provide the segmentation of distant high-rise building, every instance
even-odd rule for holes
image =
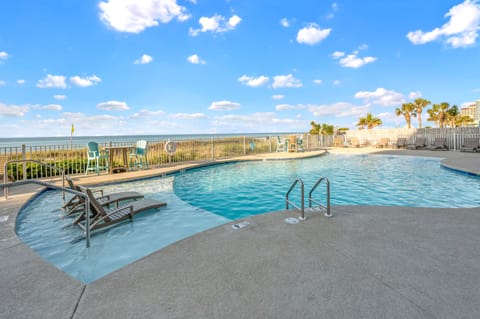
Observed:
[[[474,118],[475,122],[480,126],[480,100],[477,100],[476,103]]]
[[[477,100],[476,102],[460,109],[462,110],[460,110],[461,115],[466,115],[474,119],[474,123],[469,124],[469,126],[476,126],[480,125],[480,100]]]

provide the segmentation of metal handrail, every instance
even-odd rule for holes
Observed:
[[[31,162],[36,163],[44,167],[46,167],[61,173],[62,175],[62,187],[65,188],[65,171],[62,169],[55,166],[50,165],[37,160],[27,159],[24,159],[20,160],[10,160],[5,162],[4,167],[4,180],[3,184],[5,200],[9,199],[8,198],[8,177],[7,170],[8,164],[13,163],[22,163]],[[65,199],[65,193],[63,190],[62,194],[62,198]],[[24,176],[25,180],[26,176]]]
[[[324,215],[327,217],[332,217],[333,215],[331,211],[330,200],[330,183],[327,177],[321,177],[312,188],[309,193],[309,208],[312,208],[312,202],[316,203],[319,206],[325,209],[326,209],[326,213]],[[313,192],[322,181],[326,181],[326,188],[327,206],[322,205],[320,202],[312,198],[312,194]]]
[[[289,190],[287,191],[286,196],[286,207],[287,211],[289,208],[289,204],[301,211],[301,215],[300,220],[304,220],[306,219],[304,209],[304,184],[301,178],[297,177],[295,181],[292,184]],[[289,195],[298,182],[300,182],[301,188],[301,206],[300,208],[293,203],[289,200]]]
[[[19,186],[31,183],[40,185],[49,188],[71,193],[75,195],[83,197],[85,199],[86,215],[86,229],[85,233],[86,239],[86,247],[89,248],[90,246],[90,201],[88,195],[84,193],[62,186],[58,186],[45,182],[33,179],[34,180],[25,180],[9,183],[8,187],[6,184],[0,185],[6,192],[9,186]]]

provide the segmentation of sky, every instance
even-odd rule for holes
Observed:
[[[77,136],[305,132],[311,130],[310,121],[354,129],[359,118],[371,113],[383,121],[382,128],[406,127],[404,118],[395,115],[396,108],[419,97],[438,103],[445,102],[462,107],[480,99],[480,4],[479,0],[404,0],[400,1],[356,0],[300,0],[294,1],[258,0],[16,0],[3,2],[0,11],[0,137],[70,136],[72,123]]]

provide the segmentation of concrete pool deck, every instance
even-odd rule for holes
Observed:
[[[232,229],[233,221],[177,242],[86,286],[45,261],[18,239],[14,232],[15,218],[22,205],[29,199],[36,187],[24,187],[11,191],[8,201],[0,199],[0,318],[291,318],[480,318],[480,312],[480,207],[468,209],[438,209],[399,207],[334,206],[334,218],[325,218],[323,214],[309,212],[307,221],[292,225],[284,222],[285,217],[299,217],[295,211],[284,211],[248,217],[250,225],[238,230]],[[331,153],[370,153],[443,157],[442,165],[480,175],[480,154],[453,152],[362,149],[331,149]],[[80,183],[95,184],[166,172],[152,170],[78,178]],[[288,153],[293,157],[319,155],[319,152]],[[286,153],[274,153],[271,157],[284,157]],[[264,160],[259,156],[249,159]]]

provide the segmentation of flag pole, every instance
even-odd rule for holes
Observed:
[[[70,143],[70,149],[72,149],[72,142],[74,130],[74,126],[73,122],[71,128]]]

